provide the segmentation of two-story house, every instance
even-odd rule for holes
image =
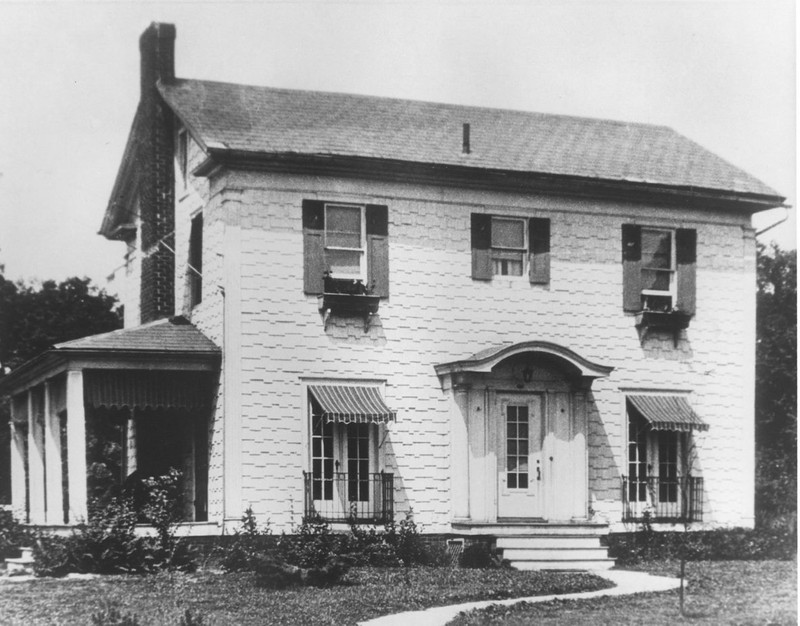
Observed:
[[[595,537],[649,517],[657,528],[685,522],[692,528],[753,525],[754,467],[755,240],[750,215],[783,204],[779,193],[668,127],[363,96],[268,88],[175,78],[173,25],[152,24],[141,37],[141,99],[100,233],[126,245],[125,329],[63,343],[3,378],[1,392],[12,397],[13,506],[32,524],[56,525],[77,523],[87,512],[87,433],[115,440],[120,482],[177,468],[182,472],[188,529],[197,534],[230,533],[248,506],[279,533],[313,512],[332,522],[382,522],[411,512],[424,532],[452,537],[491,536],[522,567],[553,566],[562,556],[570,566],[607,566],[596,544],[551,543],[576,548],[569,557],[529,550],[536,535]]]

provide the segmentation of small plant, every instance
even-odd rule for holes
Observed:
[[[342,553],[343,539],[332,532],[329,524],[318,515],[304,518],[295,536],[283,536],[278,544],[278,557],[289,564],[304,568],[318,568],[324,566],[335,557]]]
[[[30,532],[16,519],[11,511],[7,510],[0,510],[0,559],[16,556],[20,547],[32,544],[34,538]]]
[[[159,477],[148,479],[142,481],[146,490],[144,505],[142,511],[143,518],[155,528],[158,542],[157,566],[186,571],[193,570],[196,566],[195,558],[185,543],[176,538],[175,529],[182,520],[182,512],[183,500],[180,488],[181,473],[172,467],[168,473]]]
[[[122,613],[117,607],[107,607],[99,612],[93,613],[91,618],[93,626],[141,626],[137,616],[132,613]]]
[[[76,544],[74,537],[61,537],[49,535],[42,533],[35,540],[33,544],[33,553],[34,561],[33,568],[35,576],[62,577],[76,570],[75,555],[77,551],[75,550]]]
[[[222,553],[221,565],[224,570],[229,572],[251,570],[255,567],[255,559],[264,551],[266,542],[265,538],[271,534],[268,521],[263,529],[259,527],[252,509],[248,507],[243,516],[241,528],[236,530],[232,541],[226,546],[220,549]]]

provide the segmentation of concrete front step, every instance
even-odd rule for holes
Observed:
[[[497,522],[452,522],[453,533],[461,535],[490,535],[496,537],[571,536],[585,536],[596,537],[608,535],[608,524],[585,522],[564,522],[560,523],[507,521],[499,521]]]
[[[519,570],[562,570],[587,571],[607,570],[613,568],[615,564],[614,559],[599,559],[597,560],[574,561],[562,560],[537,560],[512,562],[512,567]]]
[[[25,547],[20,548],[21,556],[17,558],[6,558],[5,561],[7,575],[12,576],[33,574],[33,569],[34,561],[32,548]]]
[[[575,548],[563,549],[553,548],[549,549],[544,548],[540,549],[503,549],[503,558],[512,562],[533,561],[546,560],[544,561],[559,560],[569,561],[604,560],[608,558],[607,551],[601,548],[591,549],[575,549]]]
[[[600,537],[595,535],[570,535],[548,536],[528,536],[506,537],[498,537],[496,541],[497,548],[502,549],[512,548],[517,549],[529,549],[552,548],[574,549],[581,548],[588,549],[597,548],[601,548]]]

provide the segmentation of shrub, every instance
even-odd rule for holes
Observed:
[[[284,535],[278,543],[278,557],[286,563],[303,568],[317,568],[325,566],[335,557],[341,554],[346,546],[346,539],[341,535],[335,535],[329,525],[319,515],[304,517],[301,525],[297,530],[297,534],[293,536]]]
[[[194,612],[191,608],[187,608],[184,614],[179,621],[178,626],[205,626],[204,618],[202,614],[198,612]]]
[[[218,553],[222,554],[221,565],[224,570],[229,572],[251,570],[255,567],[255,560],[266,548],[266,539],[271,533],[268,521],[264,529],[259,528],[252,508],[248,507],[241,521],[243,526],[235,531],[232,541],[223,547],[218,548]]]
[[[707,531],[679,532],[661,532],[615,533],[608,536],[609,555],[617,560],[619,564],[630,564],[648,560],[661,559],[679,559],[683,553],[688,560],[744,560],[791,559],[796,553],[796,537],[791,530],[778,530],[733,528]]]
[[[35,540],[33,546],[33,553],[34,561],[33,568],[35,576],[61,577],[77,570],[75,562],[76,547],[74,537],[62,537],[40,534]]]
[[[260,556],[255,559],[256,586],[274,589],[280,589],[296,585],[306,585],[322,587],[336,584],[349,570],[351,562],[346,556],[332,556],[324,565],[305,568],[289,564],[281,560],[267,556]]]
[[[152,551],[155,567],[190,571],[196,568],[195,556],[186,543],[175,537],[175,529],[182,520],[182,511],[183,501],[180,485],[181,473],[172,467],[167,474],[154,478],[142,480],[146,491],[142,513],[143,518],[155,528],[159,547]]]

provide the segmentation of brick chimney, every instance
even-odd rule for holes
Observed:
[[[141,324],[174,315],[175,258],[171,250],[175,250],[174,235],[175,189],[174,176],[174,116],[157,90],[157,81],[168,82],[174,79],[174,53],[175,27],[171,24],[152,23],[140,37],[141,78],[140,115],[144,116],[137,159],[140,167],[140,187],[139,192],[141,231],[140,247],[142,255],[140,312]]]

